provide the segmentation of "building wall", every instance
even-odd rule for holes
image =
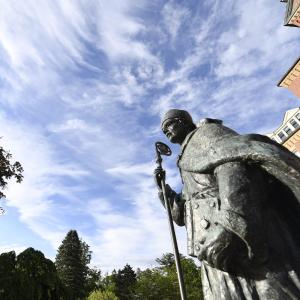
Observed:
[[[294,153],[298,156],[300,157],[300,108],[298,107],[299,108],[292,109],[286,112],[282,124],[272,133],[266,135],[268,136],[275,141],[281,144]]]
[[[296,155],[300,157],[300,130],[298,129],[295,133],[284,142],[283,145],[284,146],[292,152],[296,154]]]
[[[300,0],[281,0],[281,2],[285,2],[287,6],[286,7],[285,21],[285,25],[290,26],[295,26],[300,27]]]
[[[278,84],[279,87],[283,87],[287,88],[291,91],[298,97],[300,97],[300,57],[299,57],[294,64],[282,78]]]
[[[292,14],[295,13],[295,12],[299,6],[300,4],[300,0],[295,0],[293,1]]]

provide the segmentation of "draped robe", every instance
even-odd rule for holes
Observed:
[[[201,260],[203,293],[206,300],[233,299],[300,299],[300,159],[286,149],[266,137],[259,135],[249,135],[243,136],[217,122],[203,122],[187,136],[181,148],[178,163],[183,183],[182,193],[177,194],[167,186],[168,196],[171,203],[173,220],[180,226],[185,226],[187,231],[188,254]]]

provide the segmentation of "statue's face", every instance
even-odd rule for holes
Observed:
[[[183,120],[179,118],[173,118],[165,121],[162,129],[164,133],[170,141],[170,142],[175,143],[181,144],[182,143],[189,132],[189,125],[185,124]]]

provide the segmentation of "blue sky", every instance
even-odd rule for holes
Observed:
[[[93,253],[93,264],[104,270],[123,267],[127,263],[135,267],[151,266],[155,258],[172,249],[165,214],[158,200],[152,176],[154,166],[154,142],[158,140],[166,141],[160,130],[160,117],[168,108],[180,108],[190,111],[195,121],[205,117],[220,118],[227,125],[242,133],[254,132],[269,133],[281,123],[285,110],[299,106],[299,100],[286,90],[276,87],[277,82],[300,54],[299,28],[282,27],[286,5],[272,0],[244,1],[142,1],[117,0],[103,1],[22,0],[10,1],[0,0],[0,114],[1,142],[24,167],[24,181],[20,184],[11,183],[6,193],[8,198],[0,201],[7,213],[0,217],[0,252],[14,249],[18,251],[31,246],[44,252],[47,257],[54,258],[57,248],[68,231],[74,228],[90,246]],[[175,155],[165,159],[168,181],[176,190],[180,192],[180,182],[175,165],[178,147],[172,146]],[[185,231],[180,227],[178,234],[180,250],[186,255]]]

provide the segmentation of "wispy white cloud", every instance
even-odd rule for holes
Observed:
[[[94,262],[109,270],[112,265],[121,265],[127,262],[136,267],[147,267],[153,259],[160,256],[162,252],[171,251],[172,247],[168,229],[167,216],[157,196],[157,194],[152,176],[153,170],[153,163],[129,165],[118,166],[106,171],[117,179],[117,187],[121,194],[124,198],[114,203],[110,202],[106,199],[96,199],[89,201],[88,208],[92,217],[96,220],[99,229],[91,241],[97,255]],[[179,179],[177,174],[172,169],[168,175],[168,182],[174,186],[178,184]],[[178,230],[179,234],[179,242],[181,251],[184,252],[186,247],[184,230]]]
[[[59,124],[55,124],[51,125],[48,127],[50,131],[57,133],[67,131],[74,131],[78,130],[83,131],[89,131],[93,129],[94,128],[89,127],[84,120],[75,118],[76,119],[69,119],[67,120],[63,123]]]
[[[132,16],[130,16],[130,11],[137,9],[136,5],[127,0],[121,2],[113,0],[109,2],[103,2],[99,5],[98,14],[99,12],[97,26],[98,32],[100,33],[101,39],[98,44],[98,47],[104,50],[107,55],[112,59],[124,59],[124,57],[135,59],[152,59],[152,55],[144,44],[136,39],[134,38],[140,31],[144,30],[144,25]]]
[[[165,214],[157,198],[152,175],[154,164],[153,142],[159,138],[159,116],[172,106],[190,110],[196,120],[206,116],[224,119],[226,124],[245,131],[262,131],[276,125],[284,110],[293,104],[293,97],[281,102],[288,94],[276,87],[276,81],[298,54],[299,44],[296,30],[282,27],[283,10],[271,4],[271,0],[251,3],[231,1],[213,3],[204,1],[195,6],[186,1],[156,1],[151,3],[144,1],[88,1],[16,1],[14,5],[7,1],[0,1],[0,57],[1,105],[4,112],[0,115],[1,141],[24,166],[25,175],[23,184],[11,184],[8,193],[8,205],[16,207],[23,222],[55,248],[69,229],[75,228],[92,247],[95,262],[106,269],[121,267],[127,262],[140,266],[145,266],[164,251],[171,251]],[[181,185],[173,158],[165,162],[168,168],[168,182],[179,189]],[[180,232],[181,251],[185,253],[185,236],[183,228]]]
[[[202,7],[206,9],[204,18],[196,13],[189,18],[190,23],[198,26],[191,26],[185,34],[180,36],[188,45],[192,45],[179,60],[178,67],[173,69],[165,77],[164,83],[168,88],[166,93],[162,93],[158,99],[153,104],[153,110],[160,114],[170,108],[179,107],[192,111],[196,119],[208,116],[224,119],[226,123],[243,130],[247,127],[249,131],[257,130],[261,131],[263,124],[254,123],[253,118],[260,120],[260,115],[268,111],[269,128],[272,126],[276,127],[276,120],[270,110],[272,106],[274,114],[278,114],[291,105],[291,101],[286,102],[274,109],[274,102],[279,101],[286,94],[276,87],[277,80],[281,77],[287,67],[297,55],[297,46],[298,42],[297,31],[282,26],[283,12],[275,6],[265,1],[260,1],[252,3],[230,1]],[[272,19],[274,22],[265,22]]]
[[[146,91],[140,81],[151,81],[154,75],[161,75],[163,71],[158,58],[153,55],[146,44],[135,37],[146,28],[139,20],[134,18],[132,13],[139,8],[128,2],[117,2],[103,3],[92,1],[85,5],[80,2],[65,3],[44,1],[37,3],[29,1],[26,5],[20,2],[14,7],[6,2],[2,2],[0,29],[1,40],[0,44],[1,62],[0,77],[7,83],[2,94],[6,101],[4,107],[13,110],[16,114],[25,113],[25,117],[19,116],[18,122],[14,122],[9,114],[2,114],[0,121],[3,137],[3,147],[13,149],[14,158],[21,162],[25,170],[22,184],[11,183],[7,192],[7,206],[17,208],[22,222],[42,238],[48,240],[56,249],[68,230],[75,227],[96,249],[102,249],[108,258],[117,244],[118,261],[107,260],[111,266],[121,267],[123,256],[133,252],[144,230],[130,213],[125,214],[120,208],[121,198],[114,203],[110,197],[106,217],[95,206],[95,202],[90,202],[91,189],[95,190],[92,198],[103,189],[109,189],[104,193],[126,198],[126,188],[123,182],[118,183],[121,189],[115,192],[111,188],[116,177],[111,173],[104,174],[105,168],[111,168],[124,161],[132,161],[139,150],[140,141],[136,138],[137,116],[132,117],[132,111],[123,112],[123,105],[129,107],[141,102]],[[89,61],[91,53],[104,54],[101,62]],[[105,261],[101,259],[103,254],[95,250],[95,259],[102,265]],[[101,68],[107,63],[107,74],[102,78]],[[15,20],[14,29],[10,26],[11,20]],[[135,241],[132,245],[125,241],[129,239]],[[129,207],[133,208],[135,204],[129,202]],[[150,236],[151,242],[157,238]],[[96,72],[97,78],[90,72]],[[89,230],[95,224],[94,231]],[[138,62],[131,66],[132,61]]]
[[[168,1],[164,6],[162,12],[163,17],[165,26],[167,30],[171,37],[171,41],[175,42],[174,41],[176,38],[181,26],[183,22],[188,20],[189,15],[189,11],[187,8],[177,4],[175,1]]]
[[[63,236],[69,225],[65,223],[60,219],[61,215],[68,213],[57,210],[60,207],[59,198],[64,198],[66,202],[74,200],[73,192],[76,188],[64,185],[64,179],[68,179],[77,180],[89,175],[89,171],[67,161],[63,161],[58,158],[55,153],[55,147],[52,147],[42,134],[26,124],[20,124],[16,125],[8,119],[2,114],[0,118],[0,122],[3,136],[1,143],[5,149],[13,149],[12,152],[14,159],[20,161],[24,169],[24,181],[20,184],[11,182],[7,191],[7,205],[17,207],[21,221],[27,224],[33,231],[49,240],[53,245],[57,246],[58,238]]]
[[[221,77],[236,76],[249,76],[255,74],[255,72],[264,70],[267,67],[272,68],[271,64],[281,64],[285,57],[291,55],[296,50],[292,47],[288,47],[289,43],[297,41],[297,36],[295,31],[287,30],[281,24],[282,17],[281,13],[276,6],[269,6],[269,3],[265,1],[258,1],[254,3],[247,2],[236,4],[236,11],[238,15],[237,29],[232,28],[221,35],[218,45],[219,50],[220,64],[216,71],[217,76]],[[276,55],[274,55],[274,49],[276,49]],[[273,20],[271,23],[266,20]],[[276,23],[279,19],[280,23]]]

